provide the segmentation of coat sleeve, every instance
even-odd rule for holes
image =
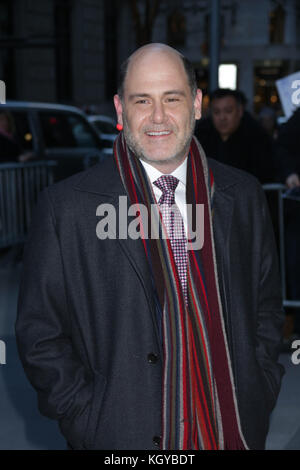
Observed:
[[[50,418],[58,420],[62,431],[69,443],[76,448],[84,448],[84,438],[93,404],[94,388],[94,382],[92,374],[85,368],[75,353],[72,344],[68,314],[68,305],[64,283],[63,267],[58,237],[56,233],[54,216],[47,190],[45,190],[40,197],[31,225],[29,237],[24,251],[23,268],[19,294],[17,319],[15,327],[18,350],[26,374],[30,382],[37,392],[40,412]]]
[[[261,249],[260,280],[258,300],[258,310],[256,334],[256,356],[262,371],[264,380],[266,385],[266,391],[271,410],[274,407],[280,390],[281,380],[284,370],[283,366],[278,361],[282,341],[284,317],[283,310],[277,251],[272,224],[265,196],[263,190],[259,188],[261,195],[260,207],[262,219],[261,232],[262,236]]]

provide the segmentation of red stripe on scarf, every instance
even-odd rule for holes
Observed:
[[[200,448],[204,442],[204,448],[220,448],[223,440],[219,433],[223,430],[224,444],[227,449],[238,449],[245,448],[242,434],[239,427],[239,417],[236,405],[235,389],[231,373],[231,363],[226,344],[226,335],[217,283],[217,268],[215,260],[211,219],[211,197],[214,191],[214,179],[197,141],[193,137],[190,148],[189,167],[187,185],[187,203],[204,204],[204,231],[205,243],[197,256],[191,249],[189,253],[188,293],[189,305],[185,306],[178,274],[169,240],[158,239],[148,245],[144,243],[144,248],[149,259],[149,268],[158,292],[163,281],[167,298],[164,314],[170,336],[164,329],[163,345],[164,357],[169,356],[171,366],[163,362],[163,372],[166,383],[163,387],[162,394],[166,401],[166,409],[163,404],[162,441],[164,449],[176,449],[183,440],[183,449],[191,447]],[[127,148],[124,140],[124,148],[120,145],[115,145],[115,154],[121,178],[131,201],[146,204],[149,210],[153,195],[151,184],[141,169],[141,163]],[[136,187],[146,188],[147,194],[137,194]],[[182,370],[177,359],[178,352],[182,351]],[[119,144],[122,140],[121,133],[117,139]],[[192,294],[194,285],[196,290],[196,295]],[[217,404],[217,399],[220,406],[221,416]],[[184,419],[183,433],[181,419]],[[157,267],[156,260],[162,265]],[[214,392],[217,388],[217,398]],[[203,279],[200,264],[203,270]]]

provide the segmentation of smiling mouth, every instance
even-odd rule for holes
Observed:
[[[171,131],[150,131],[145,133],[148,134],[146,135],[153,137],[157,137],[166,136],[171,134]]]

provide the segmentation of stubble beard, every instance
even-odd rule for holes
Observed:
[[[195,126],[196,122],[195,116],[195,112],[193,111],[190,116],[189,131],[184,139],[180,140],[177,145],[173,154],[167,156],[161,159],[154,159],[149,155],[147,155],[142,147],[132,134],[125,112],[123,112],[123,131],[125,140],[128,146],[135,156],[149,164],[164,165],[167,163],[181,163],[186,155],[188,154],[189,149],[191,140],[194,133]]]

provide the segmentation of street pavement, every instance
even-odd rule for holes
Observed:
[[[17,248],[0,254],[0,339],[6,345],[6,363],[0,365],[0,450],[39,450],[66,449],[66,442],[60,434],[57,423],[39,415],[36,393],[25,376],[23,369],[18,356],[14,333],[14,325],[16,317],[16,312],[19,280],[21,271],[20,250]],[[277,404],[272,414],[266,448],[268,450],[300,450],[300,365],[293,364],[291,360],[292,350],[288,353],[281,354],[280,359],[286,370]]]

